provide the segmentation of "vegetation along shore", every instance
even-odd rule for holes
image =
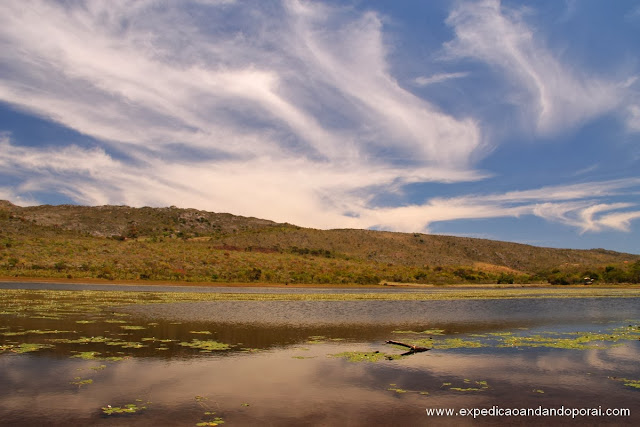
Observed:
[[[7,201],[0,201],[0,277],[78,280],[87,279],[121,281],[193,283],[306,284],[357,284],[361,285],[390,284],[548,284],[563,285],[588,283],[599,284],[640,283],[640,256],[599,249],[584,250],[544,248],[521,244],[450,236],[346,229],[318,230],[260,219],[190,209],[113,206],[88,207],[75,205],[19,207]]]

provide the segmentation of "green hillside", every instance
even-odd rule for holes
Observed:
[[[317,230],[260,219],[190,209],[113,206],[88,207],[71,205],[20,207],[0,200],[0,277],[39,277],[162,280],[176,280],[200,282],[331,283],[349,283],[372,284],[383,282],[431,283],[581,283],[586,275],[595,278],[597,282],[640,282],[640,256],[598,249],[590,250],[555,249],[481,239],[411,233],[399,233],[364,230]]]

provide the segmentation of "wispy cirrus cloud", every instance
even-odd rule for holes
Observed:
[[[392,168],[343,168],[329,164],[310,164],[298,158],[263,159],[253,163],[251,171],[241,168],[241,161],[232,160],[183,164],[156,159],[132,168],[130,164],[115,159],[100,149],[85,149],[71,146],[61,150],[42,150],[14,146],[5,138],[0,144],[4,156],[0,157],[0,171],[12,170],[25,177],[17,192],[21,194],[37,193],[54,189],[82,203],[96,205],[118,202],[136,206],[149,205],[168,205],[178,199],[188,206],[220,211],[219,206],[230,207],[231,212],[253,216],[257,206],[263,216],[281,221],[291,221],[323,228],[349,227],[358,228],[381,228],[399,231],[428,231],[433,223],[458,220],[534,216],[576,228],[582,233],[608,230],[629,231],[631,222],[640,218],[640,207],[633,203],[609,203],[602,201],[633,191],[640,192],[640,179],[635,178],[544,187],[530,190],[480,195],[473,194],[446,198],[434,197],[421,204],[380,208],[370,206],[371,193],[362,189],[371,186],[384,186],[403,171]],[[449,176],[450,170],[415,170],[414,182],[421,182],[440,173],[443,178]],[[474,176],[462,175],[460,179],[473,180]],[[281,192],[286,192],[289,197],[281,198]]]
[[[400,194],[407,183],[449,183],[479,181],[493,175],[474,168],[494,144],[482,131],[492,126],[472,116],[455,116],[398,83],[389,59],[392,46],[385,38],[383,19],[378,13],[341,6],[297,0],[266,2],[138,0],[51,2],[40,0],[6,0],[0,6],[0,101],[91,137],[85,146],[42,141],[27,146],[9,135],[0,137],[0,175],[10,175],[14,183],[0,187],[0,196],[31,203],[41,194],[61,194],[82,204],[178,205],[266,218],[317,227],[379,227],[400,231],[427,231],[433,223],[466,219],[535,216],[573,227],[580,231],[628,230],[640,211],[634,203],[613,200],[620,192],[639,188],[638,180],[622,179],[508,192],[424,198],[425,202],[386,207],[374,205],[380,195]],[[453,60],[473,58],[508,76],[522,102],[524,113],[532,113],[537,133],[546,135],[570,128],[613,109],[627,108],[629,129],[637,128],[638,111],[620,92],[635,85],[634,79],[619,84],[570,68],[549,51],[517,12],[503,7],[496,0],[456,5],[447,21],[456,35],[444,48]],[[414,87],[467,80],[473,71],[425,74],[414,80]]]
[[[453,73],[442,73],[436,74],[429,76],[420,76],[414,79],[414,83],[419,86],[424,86],[441,83],[450,80],[467,77],[470,74],[467,72],[457,72]]]
[[[533,28],[524,21],[523,16],[526,12],[503,6],[499,0],[485,0],[477,2],[466,2],[459,4],[450,14],[446,22],[455,30],[455,38],[446,44],[446,54],[452,58],[471,58],[482,62],[497,70],[513,84],[513,101],[523,112],[523,117],[535,117],[534,130],[541,135],[550,134],[581,124],[590,119],[617,109],[626,104],[626,84],[596,76],[561,61],[558,56],[553,54]]]
[[[473,171],[470,158],[481,149],[481,136],[474,120],[449,116],[399,86],[389,72],[380,19],[372,12],[360,14],[344,9],[293,0],[266,6],[261,1],[238,7],[228,2],[207,2],[201,17],[165,0],[58,3],[30,0],[4,2],[0,25],[0,60],[9,67],[0,76],[0,99],[105,142],[112,149],[127,153],[128,159],[119,160],[133,168],[170,158],[178,164],[191,162],[177,147],[197,148],[200,159],[211,161],[192,165],[193,171],[203,166],[217,171],[228,169],[233,176],[250,178],[257,170],[272,171],[266,182],[294,181],[297,173],[290,168],[317,172],[324,180],[308,177],[305,199],[322,194],[325,201],[334,193],[364,192],[370,187],[390,192],[400,184],[419,180],[447,182],[478,179],[486,174]],[[273,190],[274,201],[289,197],[284,186]],[[224,186],[212,185],[207,197],[214,199]],[[174,186],[181,189],[186,176],[174,175]],[[327,190],[338,179],[342,191]],[[94,200],[117,200],[102,195]],[[75,195],[82,203],[91,198]],[[60,152],[72,158],[68,149]]]
[[[466,219],[481,219],[528,216],[534,216],[576,228],[582,233],[608,230],[629,231],[631,221],[640,218],[640,206],[636,203],[607,203],[602,201],[614,197],[640,191],[640,179],[636,178],[543,187],[530,190],[480,195],[476,194],[445,198],[433,198],[420,205],[367,210],[361,218],[376,226],[408,231],[413,230],[429,231],[429,225],[438,222]]]

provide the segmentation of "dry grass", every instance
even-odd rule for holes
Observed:
[[[423,283],[521,283],[546,282],[549,277],[568,274],[577,281],[587,272],[600,272],[604,278],[605,265],[613,266],[620,279],[639,260],[640,256],[601,250],[575,250],[542,248],[507,242],[414,233],[397,233],[363,230],[316,230],[252,218],[187,209],[169,208],[131,208],[123,206],[86,207],[76,206],[42,206],[23,208],[0,202],[0,275],[15,277],[96,278],[112,280],[148,280],[200,282],[259,282],[263,283],[374,284],[382,282]]]

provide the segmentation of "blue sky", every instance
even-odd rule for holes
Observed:
[[[73,203],[86,205],[179,206],[265,218],[315,228],[364,228],[471,236],[554,247],[603,248],[640,254],[640,7],[636,1],[363,1],[307,1],[159,0],[65,1],[7,0],[0,3],[0,197],[20,205]]]

